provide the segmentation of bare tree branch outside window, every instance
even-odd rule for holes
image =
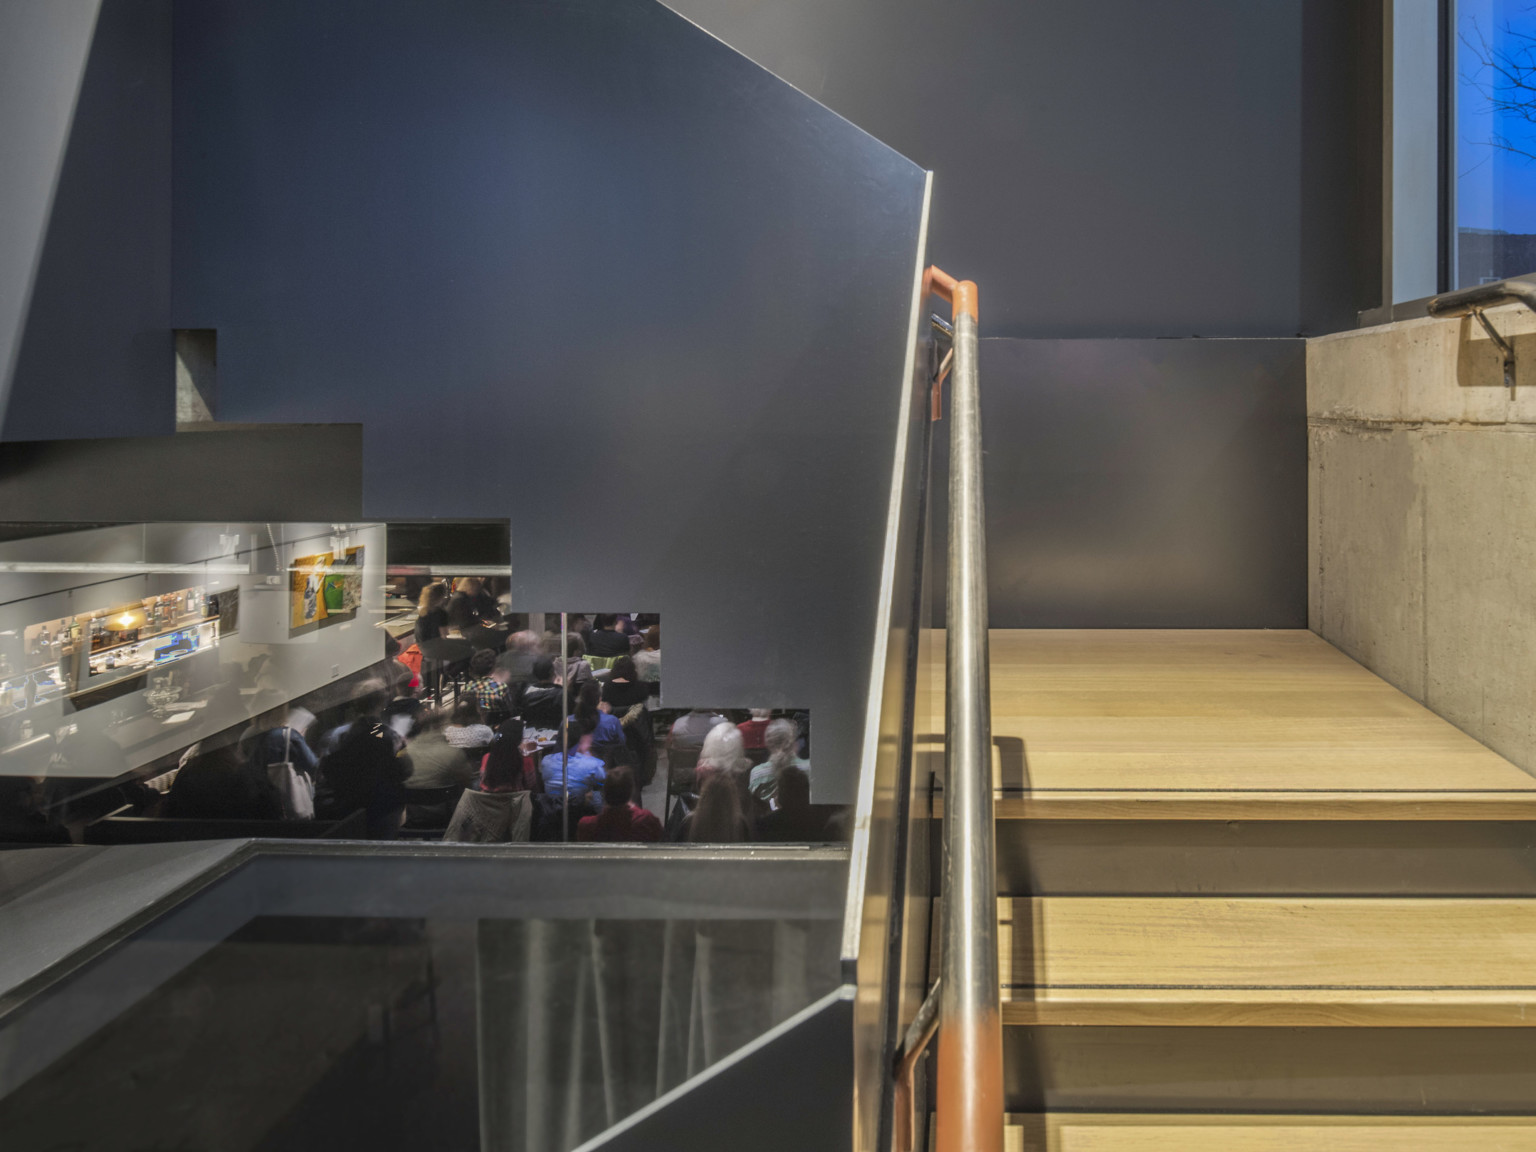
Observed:
[[[1478,92],[1487,103],[1491,119],[1486,140],[1468,142],[1536,161],[1536,144],[1530,139],[1514,139],[1496,126],[1507,121],[1524,122],[1532,127],[1532,135],[1536,139],[1536,35],[1517,30],[1506,20],[1492,35],[1473,16],[1465,22],[1459,38],[1465,50],[1460,78],[1463,85]],[[1536,15],[1536,5],[1527,5],[1525,12]]]

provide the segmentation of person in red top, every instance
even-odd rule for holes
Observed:
[[[743,736],[743,746],[745,750],[765,749],[765,734],[771,715],[771,709],[751,709],[751,719],[736,726]]]
[[[576,840],[589,842],[659,842],[663,837],[662,825],[654,814],[633,804],[634,783],[632,773],[626,767],[615,767],[608,770],[602,785],[603,807],[599,815],[583,817],[578,823]]]

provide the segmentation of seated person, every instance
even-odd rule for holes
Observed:
[[[797,766],[791,765],[782,770],[778,779],[776,798],[777,807],[758,820],[759,839],[768,842],[818,842],[827,839],[826,818],[811,807],[809,776]]]
[[[602,709],[600,701],[601,685],[595,681],[589,681],[581,685],[572,719],[580,723],[583,733],[592,736],[592,743],[607,744],[623,744],[625,739],[621,723],[617,717]]]
[[[263,778],[267,778],[269,765],[287,761],[312,782],[317,778],[318,759],[301,734],[291,727],[289,702],[279,699],[255,718],[239,741],[240,754],[249,768]]]
[[[660,681],[660,633],[658,624],[647,628],[643,635],[643,647],[634,653],[635,666],[640,680],[649,683]]]
[[[571,807],[590,805],[595,808],[600,807],[600,797],[597,791],[606,776],[603,761],[585,752],[591,741],[582,730],[578,721],[573,719],[566,722],[563,734],[570,750],[569,763],[559,744],[541,758],[540,769],[546,794],[562,799],[568,781]]]
[[[768,724],[764,740],[769,751],[769,760],[751,769],[749,780],[749,789],[755,798],[766,801],[774,799],[780,775],[792,766],[808,777],[810,770],[810,762],[797,757],[798,729],[791,720],[779,719]]]
[[[361,716],[351,724],[335,750],[322,758],[315,802],[317,816],[327,819],[341,819],[360,808],[366,811],[369,838],[392,839],[397,835],[404,813],[406,798],[404,783],[413,772],[409,758],[397,753],[396,737],[383,722],[381,712]]]
[[[488,746],[494,740],[494,731],[484,720],[477,704],[468,699],[463,699],[455,706],[444,732],[447,742],[457,748],[477,750]]]
[[[523,690],[518,702],[518,708],[526,725],[530,728],[554,730],[562,723],[563,694],[561,686],[554,680],[554,661],[547,655],[534,660],[532,671],[533,679]]]
[[[578,841],[603,842],[659,842],[663,836],[662,824],[654,814],[633,804],[634,784],[633,776],[627,768],[617,767],[607,773],[602,785],[603,809],[599,814],[582,818],[578,823],[576,837]]]
[[[696,843],[736,843],[751,841],[751,828],[742,808],[739,791],[730,773],[715,770],[704,777],[697,805],[682,823],[679,835],[681,840]]]
[[[743,746],[748,751],[761,750],[766,747],[764,738],[771,716],[771,709],[750,709],[751,719],[738,725],[743,737]]]
[[[715,727],[728,722],[725,718],[706,709],[696,708],[677,719],[670,729],[666,744],[668,751],[696,754],[702,749],[706,735]]]
[[[258,773],[242,761],[234,745],[198,754],[180,769],[167,795],[162,811],[168,818],[212,820],[279,820],[283,816],[280,795],[263,772]]]
[[[442,712],[434,711],[423,716],[416,732],[406,743],[406,752],[411,761],[412,771],[404,786],[412,790],[429,790],[469,785],[475,779],[475,763],[463,748],[452,745],[447,741],[444,730],[446,718]]]
[[[602,685],[602,703],[608,706],[612,713],[621,717],[637,704],[647,705],[650,697],[649,686],[639,680],[633,658],[624,655],[616,661],[610,673],[609,679]]]
[[[477,789],[486,792],[544,792],[543,780],[530,757],[537,747],[531,740],[525,740],[524,722],[516,718],[505,721],[497,730],[495,739],[481,759]]]
[[[414,628],[415,641],[419,644],[441,638],[445,629],[449,626],[449,617],[446,609],[449,601],[447,584],[437,581],[424,586],[419,596],[418,613]]]
[[[533,681],[533,665],[543,653],[542,639],[532,631],[523,630],[511,634],[507,639],[504,651],[497,657],[496,665],[508,673],[509,682],[514,685],[521,685]]]
[[[594,671],[590,663],[585,659],[586,651],[585,644],[580,634],[573,631],[566,635],[566,655],[562,672],[561,667],[559,637],[555,638],[552,654],[554,658],[558,679],[573,686],[593,679]]]
[[[630,651],[629,639],[620,629],[619,617],[615,614],[600,614],[596,616],[587,649],[590,654],[598,657],[609,658],[628,655]]]
[[[448,621],[467,638],[481,628],[493,628],[500,624],[501,616],[494,597],[484,588],[483,581],[477,577],[464,577],[457,581],[457,589],[447,603]]]
[[[497,666],[496,652],[483,649],[475,652],[469,662],[470,679],[464,684],[463,693],[479,707],[485,723],[494,727],[511,716],[511,703],[508,690],[510,672]]]

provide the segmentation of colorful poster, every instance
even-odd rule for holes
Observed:
[[[319,623],[327,615],[322,592],[322,584],[332,559],[330,552],[304,557],[295,557],[290,569],[291,585],[291,629],[298,629]]]

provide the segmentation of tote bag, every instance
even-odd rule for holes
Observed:
[[[314,799],[314,784],[308,777],[297,771],[290,758],[292,729],[285,724],[285,751],[283,761],[270,763],[267,767],[269,780],[279,793],[284,820],[312,820],[315,814]]]

